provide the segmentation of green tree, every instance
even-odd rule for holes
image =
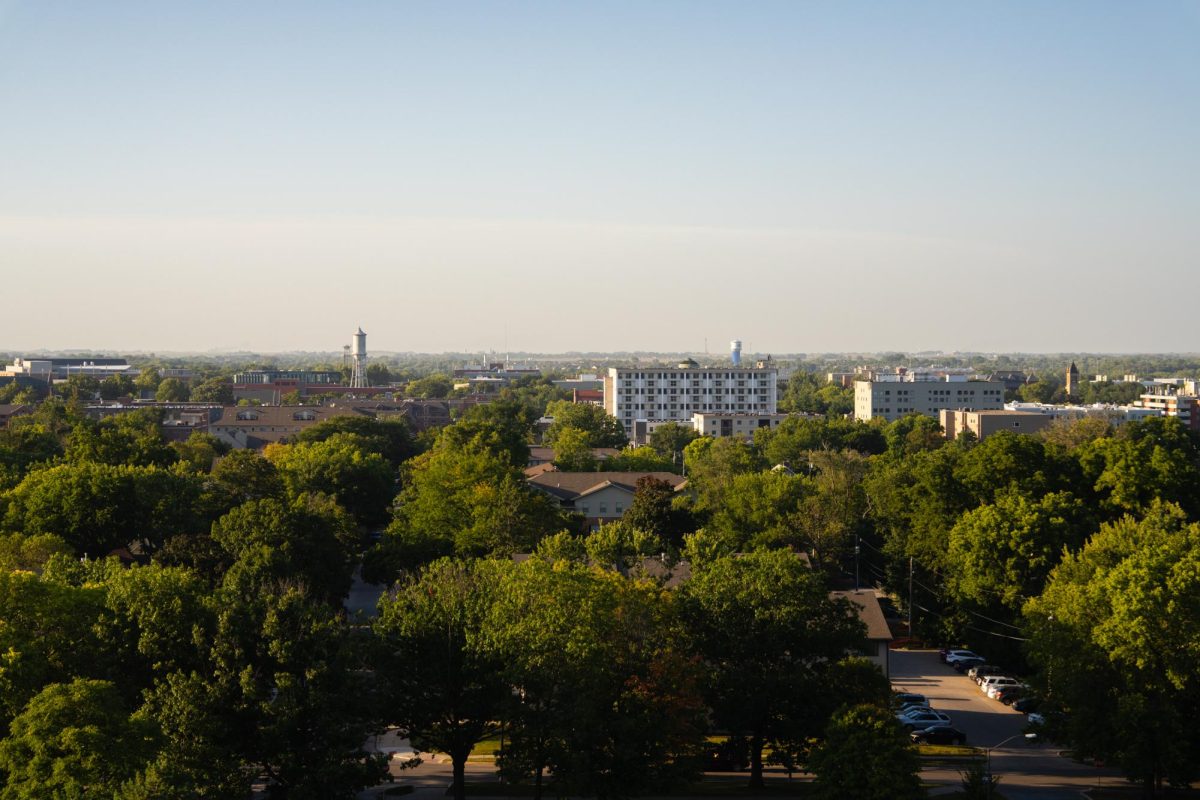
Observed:
[[[136,389],[133,379],[125,375],[114,374],[107,377],[99,383],[99,394],[104,401],[111,401],[124,396],[131,396]]]
[[[613,569],[626,574],[632,568],[640,564],[644,558],[657,555],[663,551],[663,544],[653,533],[638,529],[623,520],[619,520],[602,525],[584,539],[584,546],[590,563],[606,569]]]
[[[822,743],[813,753],[807,767],[816,774],[817,796],[829,800],[841,800],[852,797],[858,800],[917,800],[926,796],[919,777],[920,765],[919,759],[906,734],[889,708],[873,705],[858,705],[841,710],[830,722]]]
[[[1081,501],[1068,493],[1059,492],[1032,499],[1018,493],[1003,494],[993,503],[964,513],[950,533],[947,578],[951,593],[962,601],[985,607],[998,603],[1017,613],[1027,599],[1040,594],[1046,579],[1065,551],[1077,549],[1094,526],[1091,514]]]
[[[683,535],[695,527],[690,513],[675,507],[676,491],[670,482],[650,475],[639,478],[635,485],[634,497],[622,520],[635,528],[653,533],[663,541],[676,548],[682,546]]]
[[[122,788],[142,770],[152,753],[156,732],[152,724],[140,716],[129,714],[113,684],[104,681],[77,679],[67,683],[51,684],[41,691],[11,723],[9,737],[0,741],[0,773],[7,776],[0,797],[6,800],[29,800],[121,796]]]
[[[350,577],[361,540],[350,517],[335,504],[319,497],[302,496],[288,504],[274,499],[253,500],[235,508],[213,524],[212,538],[235,559],[225,577],[225,585],[245,597],[252,597],[259,592],[281,584],[297,583],[306,587],[313,597],[338,605],[350,587]]]
[[[805,479],[785,472],[768,471],[764,472],[752,472],[734,475],[728,488],[723,494],[723,502],[713,516],[709,527],[737,542],[739,550],[797,544],[796,518],[811,488]]]
[[[546,414],[555,420],[545,434],[544,441],[551,446],[555,446],[559,436],[565,429],[576,429],[585,433],[590,447],[601,447],[622,448],[627,444],[628,438],[620,421],[608,414],[602,407],[588,403],[574,403],[564,400],[549,403]]]
[[[430,564],[382,599],[374,627],[384,651],[382,670],[389,680],[390,720],[404,729],[417,747],[449,754],[453,765],[453,790],[456,800],[466,798],[465,764],[475,744],[494,730],[509,689],[500,678],[502,665],[482,646],[485,624],[504,562],[441,560]]]
[[[295,438],[295,442],[305,444],[322,442],[337,434],[350,434],[358,437],[365,452],[379,454],[394,467],[398,467],[418,451],[407,422],[399,418],[374,419],[370,417],[354,415],[339,415],[322,421],[300,432]]]
[[[507,573],[500,584],[484,628],[488,643],[512,689],[504,716],[507,730],[498,763],[502,775],[513,781],[533,780],[537,798],[542,794],[544,773],[552,772],[559,796],[586,793],[601,797],[620,797],[647,791],[663,791],[694,775],[703,733],[703,705],[698,694],[695,669],[682,654],[686,651],[670,594],[646,581],[632,581],[617,574],[568,562],[529,559]]]
[[[1155,797],[1166,781],[1180,786],[1196,779],[1200,758],[1200,738],[1193,721],[1200,712],[1200,681],[1194,663],[1200,648],[1200,525],[1189,522],[1178,506],[1155,505],[1141,522],[1128,517],[1103,526],[1080,551],[1067,555],[1051,575],[1043,594],[1025,606],[1030,658],[1039,669],[1037,680],[1052,705],[1069,711],[1064,717],[1050,715],[1051,735],[1068,741],[1078,756],[1099,758],[1120,766],[1130,778],[1142,784],[1146,797]]]
[[[737,475],[760,471],[765,464],[749,444],[738,439],[701,437],[685,447],[684,458],[690,489],[696,497],[696,506],[701,511],[712,512],[722,507],[726,494]]]
[[[440,446],[406,464],[406,478],[394,519],[380,545],[371,576],[382,579],[442,555],[478,556],[487,554],[504,555],[531,550],[543,536],[565,528],[565,520],[547,496],[528,487],[521,471],[510,466],[505,451],[498,452],[479,444],[462,449]]]
[[[428,399],[444,398],[449,395],[453,387],[451,379],[443,374],[434,374],[408,383],[405,387],[405,394],[409,397]]]
[[[216,461],[210,474],[209,487],[216,503],[226,511],[247,501],[270,498],[282,499],[285,492],[284,483],[275,465],[257,452],[252,450],[234,450]]]
[[[661,456],[653,447],[647,446],[640,447],[627,447],[603,463],[604,470],[609,471],[642,472],[679,472],[679,466],[668,459]]]
[[[208,522],[201,512],[201,483],[198,477],[152,467],[130,467],[82,462],[56,466],[32,472],[7,495],[9,502],[3,525],[9,530],[27,534],[52,533],[61,536],[80,554],[101,555],[136,542],[149,551],[157,549],[170,535],[201,531]]]
[[[267,446],[264,456],[275,465],[289,493],[293,496],[309,493],[320,492],[332,496],[363,525],[377,524],[387,519],[390,503],[395,493],[396,473],[383,457],[368,450],[368,442],[350,433],[337,433],[322,441],[290,445],[274,444]]]
[[[120,414],[95,422],[87,418],[75,420],[71,432],[66,438],[66,456],[73,461],[87,461],[115,465],[150,466],[170,466],[177,458],[176,454],[164,439],[160,427],[160,412],[150,409]]]
[[[56,554],[70,555],[74,552],[72,547],[60,537],[52,534],[37,534],[29,536],[17,533],[7,534],[0,533],[0,573],[6,573],[18,570],[36,571],[41,569],[49,558]]]
[[[1058,385],[1047,382],[1039,381],[1034,383],[1028,383],[1024,384],[1018,388],[1017,393],[1021,401],[1033,403],[1051,403]]]
[[[367,377],[369,386],[384,386],[389,384],[392,380],[391,372],[389,368],[386,364],[378,362],[371,362],[367,368]]]
[[[500,400],[473,407],[452,425],[445,428],[438,434],[434,449],[443,450],[461,450],[485,447],[498,455],[503,455],[511,466],[523,468],[529,463],[529,443],[533,424],[536,418],[532,409],[516,401],[510,400]]]
[[[559,431],[554,443],[554,464],[560,471],[585,472],[595,471],[598,465],[587,433],[581,429],[566,427]]]
[[[8,724],[43,687],[51,683],[68,682],[82,670],[92,669],[102,672],[106,669],[96,636],[95,625],[101,614],[102,592],[94,587],[80,588],[43,580],[31,573],[0,571],[0,729],[7,730]]]
[[[155,399],[159,402],[184,402],[188,400],[190,396],[190,392],[186,383],[177,378],[172,377],[164,379],[160,382],[155,392]]]
[[[669,460],[673,465],[681,466],[683,462],[683,452],[687,445],[700,436],[691,426],[682,425],[676,422],[668,422],[655,427],[649,438],[649,444],[662,458]]]
[[[888,424],[884,431],[884,436],[890,453],[895,457],[917,452],[936,449],[946,443],[941,426],[937,421],[923,414],[909,414]]]
[[[211,471],[218,458],[228,453],[232,449],[229,445],[213,435],[199,431],[193,431],[187,439],[181,442],[171,442],[169,446],[175,451],[180,464],[184,465],[194,472],[203,474]]]
[[[157,368],[151,366],[142,369],[134,380],[135,386],[142,391],[147,391],[156,392],[159,385],[163,380]]]
[[[234,397],[231,383],[222,377],[216,377],[204,381],[191,388],[191,400],[195,402],[228,405],[234,405]]]
[[[849,557],[856,536],[868,534],[869,503],[865,489],[865,481],[870,465],[867,459],[852,449],[840,452],[826,451],[810,453],[811,489],[804,498],[794,519],[794,527],[799,535],[801,544],[807,549],[815,565],[837,571]]]
[[[789,551],[757,551],[738,557],[717,558],[699,570],[683,588],[684,619],[696,642],[707,678],[706,694],[717,726],[748,742],[751,761],[751,787],[763,786],[763,750],[769,748],[797,752],[807,739],[820,735],[834,709],[827,704],[845,702],[823,690],[835,665],[846,652],[863,646],[865,628],[845,601],[831,599],[821,577]]]

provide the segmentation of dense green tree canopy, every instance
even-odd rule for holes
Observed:
[[[627,444],[628,438],[622,425],[616,418],[611,416],[600,406],[588,403],[574,403],[564,400],[551,402],[548,406],[546,414],[555,420],[545,434],[544,441],[551,446],[555,446],[561,431],[572,429],[585,432],[589,447],[600,447],[621,448]]]
[[[264,452],[265,457],[275,465],[289,494],[295,497],[307,493],[323,493],[333,497],[363,525],[379,524],[388,518],[390,503],[395,493],[397,476],[393,467],[379,454],[370,450],[371,442],[351,433],[336,433],[323,440],[290,445],[272,444]]]
[[[11,723],[9,736],[0,741],[0,775],[6,775],[5,785],[0,790],[0,798],[7,800],[57,800],[61,798],[119,797],[144,767],[153,750],[156,729],[145,717],[131,716],[114,685],[105,681],[77,679],[67,683],[50,684],[29,702],[28,706]]]
[[[808,738],[819,735],[833,710],[816,701],[830,672],[845,653],[861,645],[866,631],[845,602],[831,599],[820,574],[811,570],[799,557],[785,550],[753,552],[739,557],[718,558],[697,571],[684,587],[683,604],[686,624],[693,633],[705,668],[707,696],[718,727],[749,742],[751,761],[751,784],[761,786],[764,748],[797,751]]]
[[[816,775],[817,796],[825,800],[843,800],[850,797],[859,800],[917,800],[926,797],[919,775],[920,761],[906,734],[889,708],[877,705],[858,705],[841,710],[830,722],[821,745],[813,754],[808,766]]]
[[[1039,682],[1055,705],[1068,713],[1053,719],[1052,733],[1068,740],[1079,754],[1111,760],[1151,792],[1165,781],[1184,783],[1195,780],[1200,759],[1200,737],[1193,722],[1200,711],[1200,679],[1194,665],[1200,650],[1200,524],[1189,523],[1179,507],[1158,505],[1140,522],[1129,517],[1106,525],[1080,550],[1067,556],[1052,573],[1044,593],[1028,603],[1025,612],[1031,632],[1030,655],[1040,668]]]

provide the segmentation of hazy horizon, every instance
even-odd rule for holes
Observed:
[[[376,353],[677,352],[726,351],[733,337],[764,353],[952,352],[1142,354],[1179,352],[1198,291],[1200,82],[1200,6],[1191,3],[831,4],[760,3],[463,4],[370,2],[270,4],[0,1],[0,261],[7,291],[0,340],[10,352],[74,349],[114,352],[337,352],[359,325]]]

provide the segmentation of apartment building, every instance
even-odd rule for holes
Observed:
[[[791,415],[784,413],[767,414],[739,413],[716,413],[696,412],[692,418],[692,427],[701,435],[716,437],[736,437],[747,440],[752,439],[755,431],[761,428],[774,428]]]
[[[963,375],[928,376],[920,373],[877,375],[873,380],[859,380],[855,382],[855,419],[863,421],[879,418],[891,422],[913,413],[922,414],[936,418],[943,409],[959,410],[966,409],[977,411],[1003,409],[1005,385],[1003,381],[973,380]]]
[[[690,426],[695,413],[709,413],[773,415],[777,412],[778,387],[778,371],[773,368],[702,367],[689,360],[673,367],[610,368],[604,380],[604,407],[607,412],[621,421],[628,435],[636,440],[635,429],[650,430],[658,423],[673,421]]]
[[[1195,382],[1188,382],[1191,386],[1178,385],[1164,381],[1151,382],[1148,392],[1143,394],[1133,404],[1136,408],[1151,409],[1165,416],[1178,418],[1189,429],[1200,430],[1200,408],[1197,403],[1200,399],[1195,394]]]
[[[1016,433],[1035,433],[1048,427],[1054,421],[1052,416],[1030,411],[1004,410],[974,411],[942,409],[939,414],[939,421],[947,439],[954,440],[964,432],[971,431],[979,441],[1001,431],[1008,431]]]

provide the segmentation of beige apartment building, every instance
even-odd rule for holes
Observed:
[[[890,422],[915,413],[937,418],[942,409],[983,411],[1004,409],[1004,381],[969,380],[961,376],[949,376],[938,379],[929,379],[922,375],[910,375],[879,376],[874,380],[859,380],[855,382],[855,400],[854,415],[856,420],[864,421],[880,418]]]
[[[947,439],[953,440],[966,431],[971,431],[979,441],[999,431],[1009,431],[1017,433],[1034,433],[1047,427],[1054,421],[1053,417],[1035,412],[1004,410],[972,411],[942,409],[939,413],[939,420]]]
[[[743,439],[752,439],[755,431],[761,428],[774,428],[791,415],[785,413],[763,414],[696,412],[692,418],[692,427],[698,434],[714,437],[735,437]]]

